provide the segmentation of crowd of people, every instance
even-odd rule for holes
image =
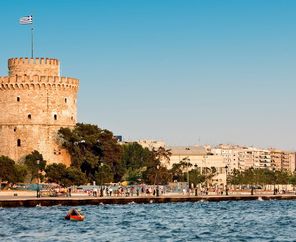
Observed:
[[[164,186],[158,186],[140,185],[137,185],[133,186],[97,186],[92,189],[84,191],[90,196],[99,197],[97,196],[104,197],[124,197],[143,196],[147,196],[151,195],[155,196],[158,195],[162,195],[167,192],[166,191],[166,187]]]
[[[295,190],[288,189],[284,186],[280,187],[275,186],[263,187],[249,186],[245,187],[229,186],[204,186],[206,185],[193,186],[193,185],[188,188],[188,184],[184,182],[185,183],[178,183],[167,185],[150,185],[142,184],[130,185],[114,184],[94,185],[96,184],[90,185],[64,188],[56,184],[42,184],[33,190],[37,191],[37,197],[46,197],[50,196],[54,197],[58,196],[71,197],[72,195],[79,196],[108,197],[122,197],[155,196],[172,196],[176,195],[193,196],[203,196],[212,195],[219,196],[223,195],[260,194],[280,194],[295,193]]]

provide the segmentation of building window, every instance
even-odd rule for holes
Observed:
[[[28,119],[31,119],[31,114],[28,114]]]
[[[71,120],[74,120],[73,116],[71,116]]]
[[[20,97],[18,96],[17,98],[17,102],[20,102]]]
[[[21,140],[19,138],[17,141],[17,146],[20,147],[21,145]]]
[[[65,103],[67,103],[67,98],[64,99]]]
[[[54,120],[57,120],[57,114],[54,114]]]
[[[16,126],[14,129],[14,132],[18,131],[17,130]]]

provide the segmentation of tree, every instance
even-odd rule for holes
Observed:
[[[101,185],[107,183],[109,183],[113,181],[113,174],[112,170],[109,165],[106,165],[102,163],[101,167],[100,165],[95,175],[94,179],[96,182],[96,183]]]
[[[233,169],[231,173],[227,176],[227,183],[235,185],[239,185],[242,184],[243,178],[241,171],[237,169]]]
[[[13,183],[17,181],[17,173],[15,165],[15,161],[6,156],[0,156],[0,181],[7,181],[11,183]]]
[[[139,168],[127,168],[123,177],[122,178],[123,181],[129,181],[134,183],[138,183],[142,181],[143,177],[143,172],[147,171],[146,170],[146,167],[143,167]]]
[[[113,176],[113,181],[118,182],[120,181],[124,173],[122,166],[121,160],[123,149],[122,151],[122,146],[119,144],[111,131],[105,129],[101,132],[98,143],[101,148],[102,153],[101,154],[99,162],[107,165],[111,168]]]
[[[283,171],[277,171],[276,174],[276,180],[277,184],[288,184],[289,182],[289,178],[291,175],[285,170],[281,170]]]
[[[87,178],[85,174],[79,169],[75,167],[68,167],[66,170],[65,174],[61,181],[61,184],[66,187],[74,185],[82,185],[87,183]]]
[[[168,170],[166,166],[163,166],[161,165],[158,170],[158,172],[156,180],[157,184],[166,185],[170,182],[172,181],[172,175],[169,170]]]
[[[184,182],[185,180],[185,178],[183,172],[182,165],[179,161],[179,163],[176,163],[172,164],[172,169],[171,167],[170,171],[172,175],[172,179],[173,181]]]
[[[55,163],[47,166],[45,172],[46,170],[46,175],[48,182],[53,182],[59,184],[61,184],[62,180],[65,178],[67,170],[65,165],[60,163],[59,164]]]
[[[201,174],[197,169],[193,169],[189,171],[190,183],[193,183],[195,187],[196,185],[197,187],[197,185],[206,181],[206,176]]]
[[[43,158],[42,153],[41,155],[38,151],[34,150],[33,152],[25,157],[24,163],[27,167],[28,171],[30,175],[30,180],[32,181],[35,179],[44,178],[42,177],[44,176],[40,175],[40,172],[44,171],[46,166],[46,162]]]
[[[99,166],[102,164],[107,165],[111,168],[112,172],[112,180],[116,181],[120,180],[124,173],[121,163],[122,148],[114,137],[111,131],[103,129],[98,128],[98,126],[89,124],[82,124],[78,123],[72,131],[68,128],[61,128],[59,131],[59,135],[62,140],[62,144],[69,152],[71,156],[72,166],[79,169],[89,177],[89,181],[95,180],[97,176],[96,173],[100,170]]]
[[[172,154],[170,149],[166,149],[162,146],[157,149],[153,148],[152,151],[154,153],[155,159],[165,164],[165,165],[169,165],[170,163],[170,157]]]
[[[216,175],[217,171],[215,167],[205,167],[204,170],[205,174],[204,175],[205,182],[206,184],[212,181],[212,178]]]
[[[251,167],[251,168],[248,169],[244,171],[239,171],[234,169],[232,173],[229,177],[229,183],[236,185],[250,185],[255,186],[253,185],[282,184],[287,184],[290,182],[294,182],[294,180],[293,175],[290,175],[287,171],[283,170],[284,171],[265,169],[255,169]],[[295,180],[296,182],[296,177]]]
[[[289,179],[289,183],[293,185],[294,187],[296,184],[296,174],[294,171],[294,173],[290,175]]]
[[[171,172],[173,181],[177,180],[179,182],[183,182],[187,181],[187,174],[192,166],[192,165],[189,161],[188,157],[184,157],[179,163],[174,163],[171,168],[170,171]],[[190,174],[189,175],[190,177]]]
[[[146,171],[148,167],[150,168],[156,166],[154,153],[147,148],[143,148],[141,145],[136,142],[132,143],[124,144],[123,147],[123,152],[121,161],[122,167],[124,170],[124,174],[122,178],[122,180],[137,182],[141,181],[143,179],[143,175]]]
[[[25,182],[26,177],[28,173],[28,169],[26,165],[22,164],[15,164],[16,174],[16,181],[19,182],[23,182],[21,183]]]
[[[87,178],[85,174],[79,169],[75,167],[71,167],[65,168],[67,167],[63,164],[59,163],[60,164],[55,163],[54,164],[48,165],[46,168],[46,176],[49,182],[54,182],[66,187],[68,186],[75,185],[81,185],[87,183]]]

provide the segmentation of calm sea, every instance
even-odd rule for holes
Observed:
[[[296,241],[296,201],[240,201],[238,202],[208,202],[153,204],[105,205],[80,207],[86,216],[86,220],[82,222],[65,221],[63,218],[70,207],[64,207],[8,208],[0,208],[0,241]]]

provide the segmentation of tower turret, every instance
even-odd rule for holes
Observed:
[[[30,76],[36,75],[43,76],[58,76],[60,75],[60,71],[59,62],[57,59],[43,58],[35,58],[37,59],[29,58],[12,58],[8,60],[9,77],[10,76],[14,76],[18,75],[21,76],[25,75]]]
[[[58,130],[62,127],[72,127],[76,124],[77,118],[77,95],[79,84],[78,79],[64,77],[60,77],[59,72],[59,62],[57,59],[39,58],[34,59],[22,58],[13,58],[8,60],[9,75],[4,77],[0,77],[0,109],[3,113],[0,116],[0,155],[5,155],[15,160],[20,160],[26,155],[30,153],[34,150],[38,150],[49,163],[56,162],[61,162],[69,164],[70,158],[66,151],[61,148],[59,142],[57,135]]]

